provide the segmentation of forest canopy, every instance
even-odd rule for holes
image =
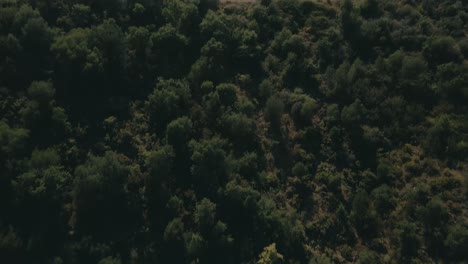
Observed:
[[[134,263],[321,263],[465,263],[468,258],[468,4],[463,0],[341,0],[117,0],[0,0],[0,263],[86,263],[109,264]]]

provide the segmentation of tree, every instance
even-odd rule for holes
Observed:
[[[148,98],[146,105],[152,125],[157,131],[165,131],[167,125],[170,121],[175,119],[182,115],[189,106],[189,101],[191,94],[187,82],[181,80],[168,79],[170,80],[161,80],[158,82],[154,91]]]
[[[287,55],[289,50],[287,50],[286,42],[292,37],[292,33],[289,29],[285,28],[283,28],[275,37],[271,43],[269,49],[271,53],[284,57]]]
[[[446,36],[441,37],[435,37],[428,39],[424,45],[423,51],[424,55],[431,65],[437,65],[446,63],[451,62],[460,63],[463,57],[457,44],[453,38]]]
[[[93,70],[98,72],[102,70],[102,55],[98,49],[95,49],[89,44],[91,32],[89,29],[75,28],[66,34],[56,38],[51,48],[51,49],[55,56],[58,65],[57,70],[63,69],[63,74],[68,73],[68,74],[62,77],[71,78],[71,74],[81,74],[88,71]]]
[[[444,244],[447,249],[447,254],[449,258],[454,261],[462,261],[468,257],[466,249],[468,245],[468,228],[461,224],[457,224],[450,227],[446,238]]]
[[[258,66],[259,62],[261,58],[261,48],[258,42],[258,37],[257,33],[253,30],[244,30],[236,37],[239,45],[235,52],[235,56],[234,65],[242,68],[246,68],[250,70],[255,70],[255,66]]]
[[[366,110],[364,106],[359,99],[356,99],[353,103],[347,106],[343,107],[343,108],[341,112],[341,120],[345,125],[350,126],[356,126],[362,122],[365,118],[365,110]]]
[[[350,215],[350,219],[356,228],[360,233],[360,234],[364,236],[371,237],[375,234],[377,227],[377,217],[371,206],[370,199],[365,191],[359,191],[355,196],[352,203],[352,209]]]
[[[47,59],[53,36],[52,32],[47,23],[41,16],[37,10],[26,4],[24,4],[16,12],[12,27],[17,36],[22,48],[21,58],[19,60],[22,72],[24,78],[20,82],[29,83],[31,80],[45,78],[45,73],[44,72],[47,68]]]
[[[38,103],[41,109],[42,108],[47,107],[49,103],[53,100],[55,92],[55,90],[53,87],[51,82],[41,81],[33,81],[27,91],[30,98],[38,102]]]
[[[62,241],[66,235],[67,229],[66,222],[68,217],[61,211],[68,201],[71,189],[72,175],[61,166],[61,158],[55,149],[50,148],[43,150],[34,150],[23,173],[15,177],[11,182],[16,194],[16,202],[22,210],[14,214],[17,220],[16,225],[27,231],[29,247],[28,251],[31,256],[41,259],[60,249]],[[46,228],[49,224],[53,225],[54,229]]]
[[[32,170],[21,175],[13,183],[22,197],[32,198],[37,199],[37,206],[44,210],[44,207],[50,206],[53,214],[59,214],[60,208],[59,206],[62,206],[63,200],[68,198],[69,187],[72,179],[71,174],[67,172],[58,164],[53,164],[57,161],[48,161],[48,164],[44,163],[45,167],[33,167]],[[38,158],[31,158],[31,163],[34,164],[33,160]]]
[[[176,218],[169,222],[165,230],[164,235],[164,239],[169,242],[173,241],[174,242],[182,242],[183,240],[184,225],[180,218]]]
[[[375,251],[369,250],[363,250],[359,255],[359,264],[369,264],[378,263],[381,261],[379,255]]]
[[[63,27],[71,29],[74,28],[83,28],[88,27],[97,19],[91,10],[90,6],[83,4],[73,4],[70,9],[67,15],[57,18],[57,24]]]
[[[387,160],[382,159],[379,162],[376,173],[378,181],[382,183],[390,183],[397,179],[401,174],[401,170],[397,167],[392,164]]]
[[[37,169],[42,170],[40,169],[45,169],[51,166],[56,166],[60,164],[60,158],[59,154],[55,149],[49,148],[50,149],[40,150],[36,149],[32,152],[31,159],[30,164],[31,162],[31,167]]]
[[[182,117],[177,119],[176,119],[169,123],[166,129],[166,136],[168,143],[175,147],[177,151],[178,150],[182,150],[187,144],[191,137],[192,128],[192,124],[191,120],[187,117]]]
[[[426,63],[422,57],[416,56],[405,56],[402,61],[401,72],[402,77],[406,79],[413,79],[418,77],[427,70],[427,68]]]
[[[122,263],[120,259],[121,258],[113,257],[106,257],[102,259],[97,263],[100,264],[120,264]]]
[[[96,104],[103,102],[103,96],[108,96],[103,86],[99,86],[99,78],[104,71],[104,59],[102,53],[98,48],[91,45],[91,38],[92,30],[89,29],[75,28],[63,35],[57,37],[52,45],[51,50],[55,58],[55,71],[57,74],[56,82],[60,85],[59,95],[71,109],[72,113],[80,115],[85,115],[91,111],[94,116],[98,112],[95,108]]]
[[[155,190],[159,189],[163,185],[168,184],[171,180],[171,174],[173,167],[174,152],[172,146],[164,146],[159,149],[150,153],[146,163],[149,170],[149,176],[147,184],[150,190]]]
[[[200,261],[210,263],[215,263],[226,257],[232,244],[232,239],[227,232],[227,226],[224,222],[217,220],[216,211],[216,204],[212,202],[209,199],[205,198],[198,202],[193,215],[194,221],[203,240],[207,240],[206,247],[206,251],[201,252]]]
[[[13,128],[8,125],[4,120],[0,120],[0,156],[2,161],[0,164],[5,165],[4,163],[10,158],[14,158],[18,155],[23,153],[27,146],[27,140],[29,136],[29,131],[25,129],[19,128]]]
[[[314,256],[309,262],[309,264],[331,264],[332,262],[330,258],[326,256],[320,255],[318,256]]]
[[[396,201],[394,194],[395,191],[389,186],[384,184],[378,187],[373,190],[371,195],[376,209],[380,214],[380,215],[384,215],[394,208]]]
[[[428,202],[422,212],[423,221],[426,225],[432,229],[436,228],[440,228],[444,227],[447,222],[449,218],[449,211],[447,207],[442,200],[441,200],[437,198],[433,198],[432,200]]]
[[[352,0],[346,0],[342,2],[340,18],[341,16],[341,27],[343,31],[343,37],[350,42],[354,50],[359,51],[357,50],[363,49],[363,39],[361,30],[361,26],[362,22],[355,9]]]
[[[162,15],[167,23],[169,23],[173,26],[180,32],[187,34],[193,34],[196,26],[199,22],[200,17],[199,16],[197,7],[195,3],[177,0],[171,0],[166,2],[162,10]]]
[[[448,139],[449,139],[452,133],[453,128],[452,123],[450,119],[447,115],[443,115],[436,118],[433,123],[432,127],[429,128],[426,138],[424,142],[424,148],[427,153],[437,156],[443,156],[447,154]]]
[[[427,82],[429,79],[427,72],[427,66],[425,61],[422,57],[418,56],[405,56],[402,62],[401,71],[401,78],[402,76],[401,86],[405,89],[404,93],[408,99],[416,100],[422,98],[424,102],[430,102],[432,91],[427,88]]]
[[[216,218],[215,217],[216,208],[216,204],[212,203],[210,200],[205,198],[206,199],[201,200],[201,202],[197,204],[194,214],[194,221],[198,226],[199,230],[200,230],[202,235],[206,236],[211,232],[211,228],[214,226]]]
[[[184,234],[185,230],[185,226],[181,219],[182,218],[176,218],[168,223],[164,231],[164,242],[165,240],[164,250],[162,253],[163,258],[169,259],[180,262],[184,262],[185,258]]]
[[[452,63],[442,64],[437,67],[437,74],[436,72],[438,82],[435,87],[436,94],[449,101],[455,104],[459,104],[465,101],[468,97],[468,88],[466,88],[468,83],[468,76],[467,72],[468,68],[466,65],[460,65]]]
[[[295,164],[291,171],[294,176],[301,177],[306,176],[308,172],[307,167],[301,162],[299,162]]]
[[[223,115],[220,122],[225,132],[233,142],[240,144],[239,147],[243,144],[253,145],[256,137],[255,132],[255,124],[253,119],[247,117],[245,114],[233,113]]]
[[[153,78],[150,78],[150,69],[149,58],[151,54],[151,51],[153,44],[151,40],[151,32],[147,28],[143,27],[136,27],[130,26],[126,35],[127,47],[128,47],[127,52],[128,61],[127,68],[129,75],[129,77],[141,86],[140,91],[141,93],[145,92],[152,84]]]
[[[284,259],[283,255],[279,253],[278,252],[276,248],[276,243],[273,243],[268,246],[267,245],[259,255],[259,259],[257,263],[260,264],[274,264],[283,263]]]
[[[146,161],[146,166],[148,169],[148,174],[144,177],[145,194],[148,207],[148,218],[151,222],[149,224],[153,232],[159,231],[160,227],[162,229],[168,220],[169,215],[166,212],[167,205],[171,196],[171,189],[177,181],[178,179],[174,177],[175,173],[175,153],[171,145],[165,145],[150,153]]]
[[[191,160],[192,162],[191,171],[196,188],[201,194],[212,195],[225,183],[228,173],[228,161],[225,152],[222,147],[225,143],[224,141],[218,138],[205,139],[207,140],[196,141],[192,140],[189,144],[192,152]]]
[[[296,210],[287,208],[281,208],[269,197],[263,194],[257,202],[256,218],[259,223],[254,227],[256,228],[255,235],[258,241],[264,241],[263,243],[272,239],[277,241],[278,248],[282,251],[285,256],[295,256],[295,258],[300,259],[304,258],[304,252],[303,245],[305,238],[305,229],[300,221]]]
[[[226,200],[222,205],[230,209],[227,213],[228,217],[228,221],[233,229],[238,229],[241,235],[248,233],[253,228],[252,224],[257,210],[257,203],[260,198],[260,193],[247,183],[240,184],[234,180],[228,183],[224,191],[224,195]]]
[[[29,18],[22,28],[22,35],[20,39],[20,42],[26,54],[33,56],[30,62],[35,62],[37,66],[43,70],[44,66],[40,64],[45,62],[44,60],[48,53],[51,44],[52,38],[52,33],[47,24],[41,16],[37,18]],[[34,49],[36,53],[32,53]]]
[[[107,73],[107,78],[113,82],[112,84],[119,87],[122,75],[127,62],[125,37],[121,28],[114,19],[108,19],[103,21],[103,23],[97,26],[92,28],[89,37],[89,43],[91,47],[95,47],[97,48],[102,59],[104,71]],[[110,89],[106,92],[112,92]]]
[[[447,223],[449,219],[449,211],[447,206],[438,198],[434,198],[427,203],[425,207],[420,209],[421,222],[425,224],[425,235],[426,245],[432,256],[436,257],[440,256],[443,251],[443,242],[446,232]]]
[[[263,99],[267,99],[271,97],[274,94],[275,90],[275,86],[271,79],[264,79],[260,84],[258,90],[258,95]]]
[[[360,7],[362,16],[368,18],[374,18],[379,16],[380,14],[381,16],[381,10],[379,5],[379,1],[375,0],[367,0],[363,2],[363,3]]]
[[[304,94],[302,90],[297,89],[292,96],[290,100],[292,105],[290,110],[291,114],[291,117],[293,117],[298,127],[299,126],[306,126],[310,124],[313,116],[319,108],[319,106],[316,100]]]
[[[227,23],[227,15],[223,13],[216,12],[212,10],[208,10],[208,11],[200,24],[200,28],[202,35],[209,39],[213,37],[224,42],[229,39],[229,34],[231,31],[231,29]]]
[[[302,104],[301,110],[300,111],[302,116],[305,120],[309,120],[311,119],[313,115],[319,107],[316,100],[312,98],[307,97]]]
[[[112,152],[106,152],[104,156],[100,157],[90,157],[85,164],[81,165],[76,168],[74,173],[75,179],[72,193],[74,214],[73,221],[73,228],[83,235],[87,235],[92,234],[96,237],[102,239],[116,238],[120,237],[133,228],[136,215],[131,212],[138,208],[127,202],[129,195],[125,187],[129,172],[129,168],[121,163],[119,155]]]
[[[416,257],[419,249],[421,245],[421,239],[417,225],[414,223],[404,222],[401,227],[399,234],[400,242],[400,253],[403,258],[407,258],[411,259],[412,257]]]
[[[198,5],[200,16],[203,17],[206,13],[207,11],[211,9],[213,10],[217,9],[219,4],[219,0],[200,0]]]
[[[67,116],[64,109],[60,107],[57,107],[54,99],[55,95],[55,89],[50,81],[33,81],[27,91],[30,99],[25,106],[20,112],[25,126],[31,130],[33,139],[38,145],[45,144],[62,139],[70,128],[70,124],[67,119]],[[51,133],[55,138],[50,137]]]
[[[279,124],[278,123],[280,122],[284,109],[284,105],[281,99],[276,96],[272,96],[267,100],[265,110],[266,117],[273,123]]]
[[[178,77],[186,65],[184,53],[189,41],[186,36],[180,34],[174,26],[170,24],[166,24],[151,35],[151,40],[153,44],[151,60],[152,64],[156,65],[156,70],[160,72],[163,77],[170,78]]]
[[[116,16],[118,12],[123,6],[123,2],[119,1],[107,0],[97,0],[93,2],[91,6],[97,13],[101,12],[105,14],[107,14],[107,13],[111,16]]]
[[[220,101],[223,105],[227,106],[231,106],[237,101],[236,86],[232,84],[224,83],[223,83],[216,86],[216,91],[219,95]]]
[[[201,235],[197,233],[193,233],[187,238],[186,243],[186,249],[189,256],[193,259],[198,259],[205,254],[207,246],[207,241],[205,241]]]
[[[21,46],[18,39],[12,34],[0,36],[0,53],[2,57],[0,60],[0,73],[3,77],[0,81],[0,85],[8,87],[13,87],[18,80],[19,76],[19,66],[18,59],[20,55],[21,50]]]

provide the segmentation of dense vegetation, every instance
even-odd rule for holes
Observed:
[[[366,0],[323,3],[309,0],[263,0],[257,3],[226,4],[211,0],[127,0],[0,0],[0,263],[271,263],[466,263],[468,256],[468,4],[463,0]]]

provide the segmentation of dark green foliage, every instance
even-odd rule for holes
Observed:
[[[184,225],[179,217],[169,222],[164,232],[164,239],[168,242],[176,242],[181,243],[183,240]]]
[[[198,226],[199,230],[200,230],[202,235],[206,236],[211,230],[215,223],[215,219],[216,205],[209,200],[205,198],[198,205],[197,203],[196,209],[194,213],[194,221]]]
[[[457,44],[453,38],[449,37],[435,37],[437,38],[432,38],[428,40],[425,44],[424,49],[424,54],[430,63],[437,65],[450,62],[460,62],[463,57]]]
[[[468,5],[463,1],[441,0],[407,1],[231,0],[144,0],[126,1],[0,0],[0,262],[5,263],[388,263],[464,263],[468,246],[467,216],[468,126],[468,39]]]
[[[178,32],[174,26],[168,24],[158,29],[158,31],[152,34],[151,39],[153,45],[152,49],[154,53],[153,58],[155,64],[163,77],[170,77],[177,76],[178,71],[180,71],[178,64],[183,65],[184,61],[183,51],[188,43],[188,41],[186,37]]]
[[[284,104],[281,99],[275,96],[271,96],[266,103],[265,113],[267,118],[273,123],[281,122],[280,121],[280,120],[284,110]]]
[[[75,178],[73,193],[73,207],[75,214],[74,220],[75,222],[74,227],[79,233],[84,235],[93,234],[102,239],[116,238],[123,235],[130,228],[133,223],[135,215],[130,214],[131,208],[127,201],[127,191],[125,187],[129,173],[129,169],[120,162],[117,154],[108,151],[103,157],[92,157],[83,165],[77,167],[74,174]]]
[[[372,236],[375,234],[377,226],[377,217],[371,206],[369,197],[365,191],[361,191],[356,194],[353,200],[352,205],[352,209],[350,215],[350,219],[353,223],[358,231],[364,236]]]
[[[468,90],[466,85],[468,82],[467,65],[460,65],[452,63],[444,64],[437,67],[437,76],[439,81],[435,87],[437,95],[449,101],[457,104],[460,103],[465,102],[468,97]]]
[[[107,257],[102,259],[97,263],[100,264],[120,264],[122,263],[120,259],[118,258],[111,257]]]
[[[24,129],[12,128],[7,123],[2,120],[0,123],[0,140],[1,146],[0,150],[1,150],[0,154],[2,157],[2,161],[5,161],[7,157],[14,158],[16,154],[20,154],[22,150],[26,147],[27,139],[29,135],[29,131]]]
[[[124,67],[125,67],[126,61],[124,35],[121,29],[113,19],[108,19],[98,26],[92,29],[90,36],[89,43],[92,47],[96,47],[99,51],[100,56],[102,56],[102,60],[104,68],[104,70],[108,73],[110,78],[116,78],[120,73],[121,75]]]
[[[421,237],[418,228],[416,224],[412,223],[404,222],[399,230],[400,248],[400,254],[403,259],[410,259],[417,256],[421,245]]]
[[[448,254],[451,259],[455,261],[462,261],[467,258],[466,246],[468,246],[468,228],[460,223],[449,228],[448,234],[444,242],[445,247],[446,246]]]
[[[166,135],[168,143],[178,148],[183,148],[183,147],[191,137],[192,123],[187,117],[181,117],[169,123],[166,129]]]
[[[282,263],[284,259],[282,255],[278,252],[277,253],[276,244],[274,243],[270,245],[266,247],[265,247],[261,254],[260,253],[258,263],[261,264],[267,264],[265,263],[277,264]]]
[[[192,163],[191,172],[193,176],[193,180],[196,184],[196,188],[203,194],[214,194],[217,190],[225,182],[228,171],[228,164],[226,154],[222,147],[225,143],[224,141],[218,138],[211,138],[213,139],[198,141],[191,141],[190,146],[192,153],[191,159]]]
[[[156,151],[152,152],[149,157],[147,161],[147,165],[149,170],[150,183],[147,184],[151,187],[152,186],[158,188],[161,183],[169,180],[171,171],[173,164],[172,165],[174,156],[173,149],[171,146],[164,146]]]
[[[52,149],[48,149],[41,151],[40,151],[36,149],[32,153],[30,162],[32,167],[35,169],[44,169],[55,165],[55,166],[60,164],[60,157],[56,150]]]
[[[341,7],[342,8],[341,15],[341,22],[343,30],[343,34],[344,38],[349,39],[353,38],[354,37],[359,37],[360,31],[360,21],[358,15],[355,11],[354,9],[353,2],[349,0],[344,0]]]
[[[254,121],[243,114],[233,113],[235,114],[229,114],[222,117],[221,123],[223,127],[224,127],[226,131],[226,135],[230,137],[234,143],[245,144],[253,144],[255,141],[255,125]]]
[[[361,264],[365,264],[380,263],[381,261],[379,255],[375,252],[370,250],[365,250],[359,253],[359,262],[357,262]]]
[[[341,120],[345,125],[352,126],[356,126],[360,124],[363,120],[365,118],[364,113],[365,115],[365,109],[363,105],[359,99],[356,99],[352,104],[343,108],[341,114]]]
[[[365,1],[364,1],[361,7],[360,7],[362,15],[367,18],[374,18],[378,17],[381,13],[382,11],[380,8],[380,4],[378,0],[367,0]]]
[[[235,102],[237,100],[236,89],[234,85],[232,84],[228,84],[224,83],[219,85],[216,88],[216,92],[218,93],[220,100],[221,103],[226,106],[232,106]]]
[[[371,195],[373,200],[374,205],[377,211],[378,212],[382,215],[388,212],[393,209],[396,204],[395,192],[392,188],[387,185],[383,185],[373,190]]]
[[[188,107],[190,95],[190,91],[188,85],[183,80],[163,80],[159,81],[153,93],[148,97],[147,106],[149,112],[149,116],[152,123],[152,126],[159,130],[165,129],[166,125],[172,120],[182,115],[182,114]]]

